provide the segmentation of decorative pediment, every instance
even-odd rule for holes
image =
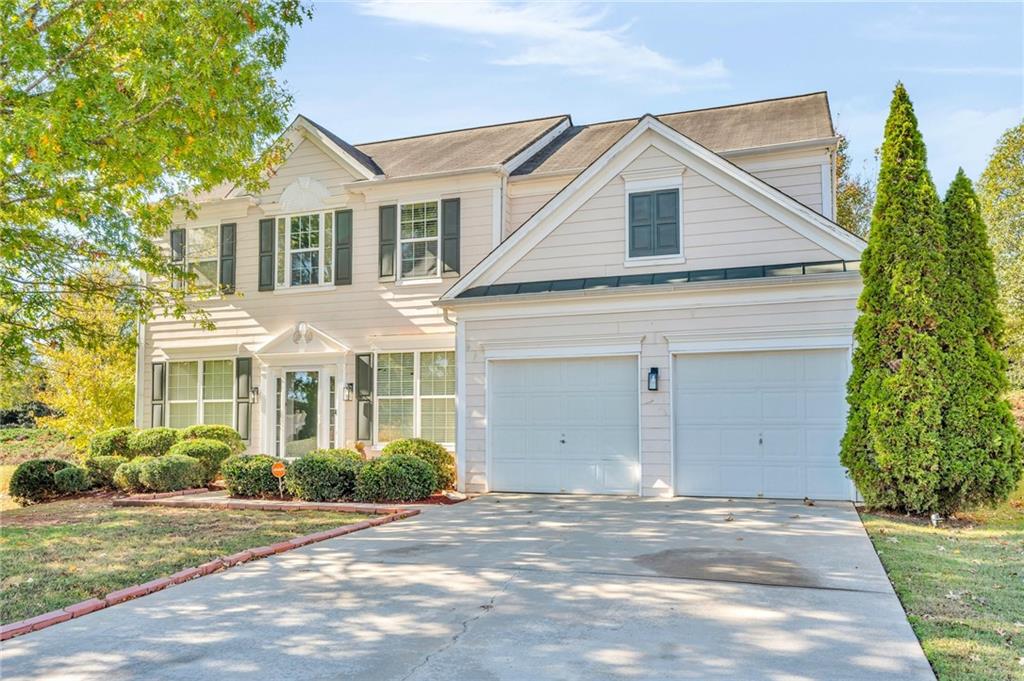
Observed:
[[[291,361],[299,359],[320,359],[337,356],[349,352],[350,348],[343,343],[306,322],[301,322],[285,329],[257,349],[253,354],[266,364],[273,364],[283,360]]]
[[[283,211],[290,213],[319,211],[323,209],[330,196],[329,190],[319,181],[310,177],[299,177],[286,187],[281,194],[279,203]]]

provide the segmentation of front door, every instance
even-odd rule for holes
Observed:
[[[285,371],[280,400],[279,425],[284,446],[284,456],[291,458],[303,455],[318,448],[318,429],[320,372],[311,370]]]

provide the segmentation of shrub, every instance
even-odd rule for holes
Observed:
[[[54,477],[55,472],[74,466],[70,462],[56,459],[35,459],[24,462],[17,467],[13,473],[9,483],[9,492],[16,501],[23,504],[40,502],[59,494]]]
[[[412,501],[429,496],[437,487],[437,475],[432,465],[423,459],[413,455],[398,452],[385,455],[365,463],[358,472],[355,497],[359,501],[374,502],[397,501]]]
[[[55,472],[53,476],[56,488],[61,494],[75,494],[91,488],[89,476],[85,468],[77,466],[70,466]]]
[[[172,446],[180,439],[180,431],[165,427],[156,427],[135,432],[129,437],[128,444],[131,458],[142,455],[149,456],[161,456],[167,453]]]
[[[234,428],[224,425],[213,425],[200,424],[186,427],[181,433],[181,440],[203,439],[214,440],[227,444],[230,449],[230,454],[239,454],[245,449],[245,445],[240,435]]]
[[[271,467],[279,459],[263,454],[255,455],[234,455],[225,460],[220,467],[227,489],[231,495],[247,497],[277,496],[279,491],[278,481],[271,472]]]
[[[202,465],[202,482],[208,482],[214,479],[219,471],[222,462],[232,454],[230,446],[221,441],[201,438],[199,439],[181,440],[170,448],[168,455],[185,455],[199,460]]]
[[[92,456],[85,461],[85,466],[90,476],[92,482],[95,486],[110,488],[114,486],[114,476],[119,466],[129,461],[128,457],[117,455],[104,455],[100,456]]]
[[[356,480],[359,471],[365,462],[362,456],[355,450],[315,450],[292,463],[285,480],[289,493],[300,499],[311,501],[334,501],[344,499],[351,499],[355,492]]]
[[[128,458],[132,457],[129,447],[129,439],[137,431],[132,427],[118,427],[102,431],[92,436],[89,441],[88,457],[107,456],[120,456]]]
[[[140,468],[139,479],[144,487],[155,492],[165,492],[185,489],[197,486],[203,478],[203,463],[195,458],[179,454],[168,454],[146,461]]]
[[[113,484],[119,489],[126,492],[140,492],[144,490],[144,486],[140,478],[143,465],[155,458],[148,456],[139,456],[118,466],[113,477]]]
[[[393,441],[384,447],[383,454],[401,453],[413,455],[426,461],[434,468],[438,480],[436,489],[431,491],[440,491],[444,489],[454,489],[456,481],[456,471],[454,457],[442,446],[432,441],[419,438],[407,438]]]

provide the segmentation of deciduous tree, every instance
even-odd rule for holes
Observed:
[[[854,173],[851,167],[852,162],[848,150],[849,143],[846,137],[840,133],[835,157],[836,177],[836,222],[849,231],[863,238],[867,238],[870,227],[874,194],[874,188],[870,180]]]

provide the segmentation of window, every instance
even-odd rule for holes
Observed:
[[[277,287],[292,287],[328,284],[333,282],[333,255],[332,236],[333,222],[331,213],[311,213],[277,218]]]
[[[412,352],[379,354],[377,360],[377,442],[384,442],[407,437],[420,437],[442,443],[453,443],[455,439],[455,396],[456,384],[454,351]]]
[[[401,278],[406,279],[438,276],[438,259],[440,239],[438,201],[401,204],[399,232],[401,265]]]
[[[220,230],[218,226],[191,227],[187,232],[185,251],[186,255],[186,268],[188,272],[195,275],[196,285],[200,287],[217,287],[219,283],[218,275]]]
[[[677,256],[681,256],[680,213],[680,188],[627,193],[628,214],[627,222],[628,258],[651,258]]]
[[[235,374],[233,359],[168,362],[167,381],[168,415],[167,426],[174,428],[182,428],[199,423],[234,426]]]

